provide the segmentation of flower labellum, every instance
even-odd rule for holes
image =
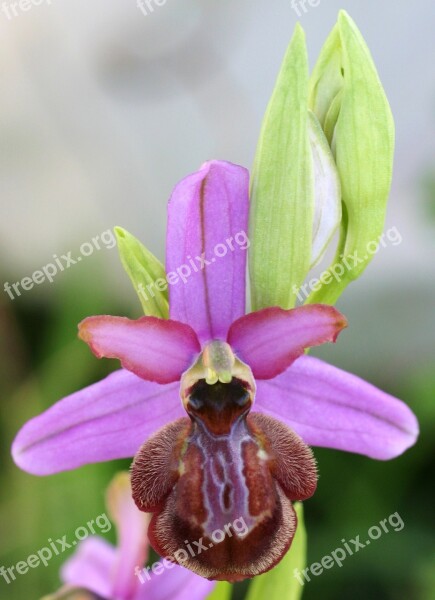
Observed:
[[[282,423],[269,416],[249,413],[254,400],[255,385],[251,370],[234,356],[230,346],[226,342],[212,341],[204,349],[196,364],[183,375],[181,389],[183,405],[190,418],[182,418],[165,427],[144,444],[135,458],[132,469],[133,496],[140,510],[153,512],[149,535],[157,551],[209,579],[236,581],[262,573],[276,564],[288,550],[296,531],[296,518],[291,501],[307,499],[314,493],[317,481],[316,466],[311,450],[298,436]]]

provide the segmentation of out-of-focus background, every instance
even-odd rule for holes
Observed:
[[[380,250],[364,276],[347,290],[338,304],[351,324],[338,343],[315,354],[362,376],[408,403],[420,419],[422,434],[417,446],[390,464],[328,450],[316,450],[321,476],[316,496],[305,504],[310,564],[396,511],[406,523],[402,531],[389,533],[305,586],[304,599],[434,600],[435,570],[433,499],[435,432],[435,77],[435,6],[432,1],[327,0],[307,2],[244,0],[228,3],[211,0],[188,0],[138,6],[135,0],[45,0],[19,4],[5,0],[0,7],[0,247],[3,255],[0,267],[0,451],[0,565],[8,567],[105,511],[103,489],[117,469],[128,466],[128,461],[84,467],[78,471],[45,478],[30,477],[14,466],[8,450],[18,427],[61,397],[101,378],[116,366],[110,361],[98,362],[76,337],[76,324],[87,315],[105,313],[140,317],[140,306],[118,260],[109,229],[120,224],[139,238],[163,260],[166,201],[174,184],[208,158],[223,158],[250,167],[262,118],[282,58],[298,17],[306,32],[312,66],[340,8],[345,8],[358,24],[372,52],[395,116],[397,132],[396,163],[386,228],[393,228],[401,234]],[[67,553],[7,584],[0,578],[0,598],[34,600],[58,587],[58,570]],[[19,294],[3,289],[70,252],[76,258],[83,247],[82,260],[57,274],[52,279]],[[98,250],[91,240],[98,235],[102,241]]]

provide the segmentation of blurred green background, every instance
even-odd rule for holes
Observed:
[[[4,86],[0,97],[1,273],[1,283],[18,281],[70,249],[76,254],[80,245],[117,224],[129,229],[163,260],[166,200],[175,181],[212,156],[251,165],[262,115],[297,16],[289,1],[242,0],[227,6],[215,1],[170,2],[145,17],[132,2],[93,2],[58,0],[52,5],[41,5],[11,20],[0,16],[0,60]],[[380,462],[331,450],[315,449],[320,475],[318,492],[305,506],[310,564],[340,546],[342,538],[354,538],[396,511],[406,524],[402,532],[391,532],[304,586],[304,599],[434,600],[435,596],[434,466],[435,434],[435,167],[434,155],[435,79],[433,72],[435,7],[431,2],[322,1],[302,14],[312,64],[341,6],[355,19],[372,51],[395,116],[397,128],[396,167],[386,227],[397,227],[404,241],[381,250],[364,276],[345,293],[338,305],[351,323],[336,345],[323,348],[315,354],[370,381],[409,404],[422,423],[419,444],[393,462]],[[103,313],[140,317],[140,306],[119,262],[116,249],[103,248],[54,278],[12,300],[4,291],[0,297],[0,477],[0,565],[9,566],[37,551],[50,539],[74,534],[75,529],[105,511],[104,490],[116,470],[128,467],[129,461],[88,466],[73,472],[40,479],[19,471],[10,460],[10,443],[22,424],[64,396],[99,379],[117,366],[111,361],[98,361],[76,337],[77,322],[89,315]],[[59,586],[58,571],[67,553],[7,584],[0,579],[0,598],[35,600]],[[113,529],[105,538],[113,540]]]

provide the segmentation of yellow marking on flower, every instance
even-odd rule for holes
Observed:
[[[214,385],[219,382],[225,384],[230,384],[233,378],[237,378],[243,381],[248,387],[253,399],[256,387],[255,383],[251,370],[248,366],[235,356],[231,346],[227,343],[220,340],[213,340],[206,345],[194,365],[184,373],[181,380],[180,393],[183,404],[186,408],[189,395],[193,385],[197,383],[199,380],[204,379],[208,385]]]

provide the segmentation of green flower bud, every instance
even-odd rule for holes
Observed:
[[[341,183],[343,210],[340,238],[336,256],[329,268],[343,273],[310,295],[308,302],[334,304],[348,284],[360,276],[372,258],[372,253],[368,252],[368,245],[377,241],[383,230],[388,196],[391,182],[394,146],[394,124],[389,105],[369,51],[357,27],[345,11],[341,11],[338,20],[323,48],[310,80],[309,104],[322,126],[333,151]],[[348,268],[350,256],[352,268]]]

